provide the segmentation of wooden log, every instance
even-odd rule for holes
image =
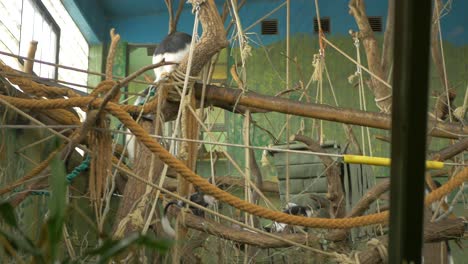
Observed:
[[[346,213],[346,217],[354,217],[359,216],[365,213],[373,202],[377,199],[390,188],[390,179],[386,179],[372,188],[371,188],[357,203],[350,212]],[[336,241],[344,240],[346,237],[349,230],[345,229],[341,230],[335,230],[331,232],[331,237]]]
[[[191,71],[190,75],[195,76],[199,74],[204,66],[206,64],[211,60],[212,56],[222,49],[228,46],[228,40],[227,42],[224,26],[214,0],[208,0],[204,1],[198,0],[191,0],[194,6],[198,1],[200,4],[199,18],[203,29],[203,32],[199,42],[196,46],[192,61]],[[188,56],[180,63],[178,69],[182,72],[186,72],[188,64]]]
[[[452,145],[446,147],[441,150],[432,157],[436,160],[443,161],[451,158],[468,149],[468,138],[465,138]]]
[[[446,240],[457,239],[463,237],[465,230],[465,225],[464,220],[459,218],[460,219],[446,219],[442,221],[435,223],[431,222],[426,224],[424,228],[424,243],[432,242],[441,242]],[[361,264],[365,264],[384,263],[376,246],[370,246],[367,250],[362,252],[358,255]],[[380,239],[381,244],[387,247],[388,236],[386,236]]]
[[[327,183],[328,187],[327,196],[330,202],[330,215],[333,218],[341,218],[345,216],[345,209],[344,207],[346,199],[343,191],[344,189],[342,184],[341,177],[340,163],[335,163],[333,159],[327,156],[319,156],[319,157],[326,168],[329,168],[325,171],[327,178]],[[302,142],[307,145],[310,150],[316,152],[325,152],[320,145],[312,139],[303,135],[292,135],[291,140],[296,141]]]
[[[242,93],[242,90],[215,86],[216,85],[207,85],[206,90],[206,106],[211,105],[223,108],[224,110],[232,111],[235,104],[251,108],[257,108],[275,112],[319,119],[355,125],[365,126],[375,128],[389,130],[391,129],[391,116],[387,114],[362,111],[354,109],[335,107],[319,104],[301,102],[287,99],[264,95],[253,92]],[[468,127],[455,124],[436,122],[430,119],[428,126],[429,135],[437,137],[458,139],[460,135],[468,135]],[[202,91],[202,84],[196,83],[195,88],[197,99],[200,99]]]
[[[206,219],[187,213],[182,217],[180,217],[181,221],[186,227],[207,233],[219,237],[242,244],[245,244],[262,248],[279,248],[290,247],[292,244],[255,232],[241,229],[237,226],[227,226],[227,225],[218,223],[209,219]],[[319,238],[311,234],[307,236],[303,234],[285,234],[277,233],[278,236],[301,244],[308,244],[317,243]]]
[[[241,229],[235,226],[230,226],[196,216],[186,212],[185,215],[179,218],[182,224],[187,227],[242,244],[246,244],[262,248],[282,248],[291,246],[289,243],[258,233]],[[438,242],[446,240],[457,239],[463,237],[464,233],[464,221],[461,219],[447,219],[440,222],[427,224],[424,229],[424,242]],[[322,238],[320,238],[312,234],[283,234],[279,233],[275,235],[302,244],[312,245],[322,239],[330,241],[334,239],[331,235],[327,234]],[[359,256],[361,263],[378,263],[379,254],[373,245],[368,249],[360,253]],[[171,214],[179,213],[180,210],[173,207],[170,211]],[[385,246],[386,244],[387,235],[379,238]],[[367,262],[368,259],[377,262]]]
[[[369,22],[367,15],[364,1],[356,0],[350,0],[348,5],[350,9],[349,12],[354,18],[359,29],[357,36],[365,49],[368,66],[370,71],[376,74],[380,78],[385,80],[384,71],[381,58],[379,46]],[[392,90],[374,77],[371,77],[370,87],[376,99],[377,106],[386,112],[390,112],[392,103],[391,96]],[[386,53],[384,59],[389,62],[391,54]],[[387,33],[387,41],[391,41],[388,35],[392,32]],[[386,52],[388,52],[390,47],[387,46]]]
[[[125,186],[123,194],[123,199],[121,199],[119,207],[117,211],[114,230],[119,231],[119,236],[124,236],[131,232],[142,229],[141,223],[134,222],[134,218],[129,218],[127,222],[125,218],[134,213],[136,218],[138,213],[142,220],[144,216],[145,209],[138,206],[146,191],[147,185],[144,183],[132,177],[129,177]],[[152,155],[151,151],[148,149],[138,141],[136,141],[136,148],[135,152],[139,153],[138,158],[134,160],[133,170],[137,175],[141,175],[145,178],[148,178]],[[153,175],[151,175],[149,180],[155,182],[159,177],[164,165],[161,160],[155,159]],[[146,131],[154,131],[154,123],[146,121],[141,121],[140,124]]]

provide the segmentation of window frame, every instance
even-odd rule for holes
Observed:
[[[21,49],[21,44],[23,40],[22,37],[22,33],[24,22],[23,18],[24,14],[24,9],[25,1],[31,1],[32,5],[37,8],[36,11],[42,15],[45,21],[51,25],[51,32],[54,32],[56,35],[56,41],[55,61],[52,63],[59,64],[60,46],[61,33],[61,29],[45,6],[41,0],[22,0],[21,21],[20,34],[19,45],[19,49]],[[59,70],[57,66],[51,66],[54,67],[54,75],[53,79],[58,81],[58,70]],[[21,60],[21,63],[24,67],[24,60]],[[36,72],[35,74],[39,76]]]

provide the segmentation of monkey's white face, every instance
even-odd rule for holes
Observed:
[[[217,201],[213,196],[208,195],[204,195],[204,200],[209,206],[213,206]]]
[[[169,52],[167,52],[163,54],[158,54],[154,56],[153,57],[153,64],[155,64],[159,63],[164,60],[166,62],[171,62],[180,63],[188,53],[190,48],[190,44],[187,44],[184,49],[178,51],[173,53]],[[154,69],[155,75],[155,82],[157,82],[163,80],[169,74],[175,70],[176,66],[177,65],[168,65],[160,67]]]

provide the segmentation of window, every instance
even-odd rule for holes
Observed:
[[[127,73],[132,73],[145,66],[152,64],[152,58],[157,45],[153,44],[134,44],[130,43],[127,45],[126,64],[127,67],[126,70]],[[145,84],[130,82],[127,87],[127,92],[131,93],[130,95],[126,95],[126,97],[132,97],[138,93],[143,92],[149,85]],[[146,77],[152,80],[155,78],[153,69],[145,73]],[[135,79],[141,81],[146,81],[145,75],[140,75]],[[133,104],[136,98],[129,100],[128,104]]]
[[[23,8],[21,25],[20,48],[20,55],[27,56],[28,51],[31,39],[39,42],[38,43],[35,59],[49,62],[58,63],[58,52],[60,36],[60,29],[44,6],[41,1],[27,0],[23,0]],[[36,74],[42,77],[56,79],[58,74],[58,68],[52,66],[39,63],[35,63],[33,70]]]
[[[264,35],[277,35],[278,33],[278,20],[276,19],[272,20],[263,20],[261,24],[261,34]]]
[[[369,16],[368,19],[373,32],[382,32],[382,17],[380,16]]]
[[[12,1],[0,0],[0,49],[1,51],[15,54],[19,54],[19,45],[20,33],[21,17],[22,1]],[[0,55],[0,60],[12,67],[19,70],[18,59],[4,55]]]
[[[330,23],[330,19],[329,17],[325,17],[320,19],[320,23],[323,33],[330,33],[331,29]],[[313,21],[314,27],[314,33],[319,33],[318,21],[317,18],[314,18],[314,23]]]
[[[89,53],[89,45],[81,32],[63,5],[63,0],[40,0],[50,13],[60,28],[59,63],[60,64],[80,69],[88,69]],[[69,82],[84,85],[86,85],[88,80],[88,75],[85,73],[59,68],[58,71],[58,79]],[[86,91],[86,88],[80,87],[73,87],[80,90]]]
[[[38,48],[36,52],[36,59],[68,66],[81,69],[88,69],[89,46],[83,35],[63,5],[61,0],[0,0],[0,51],[23,56],[27,55],[30,41],[34,39],[38,42]],[[88,74],[36,63],[35,62],[33,71],[41,77],[53,78],[81,85],[86,85],[88,80]],[[0,60],[10,66],[16,69],[21,69],[18,59],[4,55],[0,55]],[[73,87],[85,92],[86,88],[79,87]]]

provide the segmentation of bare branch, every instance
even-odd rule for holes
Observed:
[[[174,13],[172,3],[173,5],[173,0],[164,0],[168,10],[169,17],[169,21],[168,26],[169,24],[168,34],[170,34],[176,31],[174,20]]]
[[[177,31],[177,27],[179,19],[184,7],[185,1],[183,0],[179,0],[179,4],[178,8],[176,12],[175,18],[173,22],[173,31],[170,31],[170,33]]]
[[[211,85],[206,85],[206,104],[217,106],[229,111],[233,111],[233,107],[237,101],[237,106],[242,106],[250,108],[259,108],[265,111],[271,111],[331,121],[389,130],[391,126],[391,116],[387,114],[371,112],[367,112],[353,109],[334,107],[326,105],[302,102],[281,98],[263,95],[253,92],[241,93],[240,89],[233,89]],[[454,124],[437,122],[430,120],[427,125],[431,128],[428,133],[432,136],[457,139],[468,135],[468,127],[459,126]],[[195,92],[198,100],[201,96],[202,84],[195,84]]]
[[[200,41],[196,46],[193,55],[191,70],[190,75],[195,76],[199,74],[206,63],[210,61],[213,55],[228,45],[225,30],[216,5],[214,0],[207,0],[200,5],[199,16],[203,31]],[[179,66],[179,70],[183,72],[187,72],[188,56],[186,56]]]
[[[354,17],[360,31],[357,36],[362,42],[366,52],[367,61],[369,66],[369,70],[384,80],[385,78],[381,63],[380,51],[372,29],[369,22],[366,14],[364,0],[350,0],[349,4],[350,14]],[[377,106],[385,112],[390,112],[391,106],[391,89],[384,85],[375,78],[371,78],[371,88],[376,99]]]
[[[330,215],[335,218],[340,218],[344,217],[345,213],[345,198],[343,190],[343,186],[341,180],[341,171],[338,163],[331,158],[327,156],[319,156],[323,163],[326,168],[325,173],[327,177],[328,190],[327,197],[330,201]],[[311,151],[318,152],[325,152],[319,144],[310,138],[302,135],[296,134],[291,137],[291,140],[299,141],[304,143]]]
[[[388,0],[388,8],[386,25],[386,29],[384,35],[384,39],[381,63],[382,71],[384,75],[385,79],[383,80],[388,80],[391,75],[391,71],[393,64],[393,47],[395,18],[395,9],[394,5],[396,0]]]

